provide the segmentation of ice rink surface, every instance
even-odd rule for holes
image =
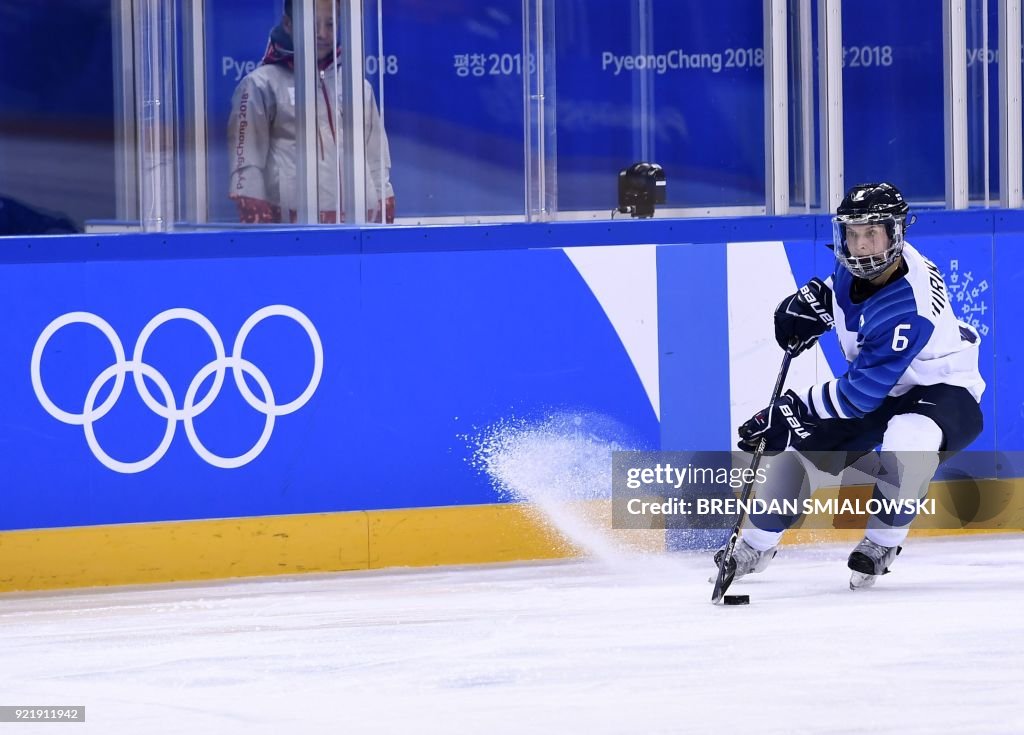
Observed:
[[[732,586],[753,598],[750,607],[717,608],[709,603],[711,565],[708,554],[643,555],[598,561],[347,574],[189,586],[0,596],[0,705],[86,705],[86,724],[0,724],[2,733],[381,733],[992,733],[1024,733],[1024,543],[1019,535],[911,541],[889,575],[872,590],[852,592],[847,588],[846,545],[784,549],[766,572]]]

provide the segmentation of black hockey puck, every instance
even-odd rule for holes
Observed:
[[[750,602],[750,595],[725,595],[723,598],[723,605],[748,605]]]

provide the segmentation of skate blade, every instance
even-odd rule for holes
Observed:
[[[877,575],[872,575],[854,571],[851,575],[850,582],[850,589],[852,590],[865,589],[873,586],[877,578]]]

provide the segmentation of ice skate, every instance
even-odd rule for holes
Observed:
[[[888,547],[877,544],[865,537],[849,556],[848,566],[852,571],[850,582],[850,590],[864,589],[872,586],[880,575],[889,573],[889,567],[903,548],[899,546]]]
[[[728,563],[725,579],[731,582],[749,574],[763,571],[768,565],[777,553],[777,546],[765,551],[758,551],[751,546],[741,537],[737,542],[731,558]],[[725,552],[724,546],[714,554],[714,561],[716,565],[720,564],[722,556]],[[708,581],[712,583],[716,582],[716,577],[712,576]]]

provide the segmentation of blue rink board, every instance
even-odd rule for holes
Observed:
[[[8,239],[0,259],[0,301],[5,317],[0,375],[9,398],[0,426],[0,476],[5,484],[0,530],[134,522],[498,502],[506,500],[473,463],[478,438],[503,422],[541,423],[553,415],[599,417],[602,431],[639,448],[725,449],[730,446],[729,389],[728,347],[725,243],[783,238],[797,280],[829,271],[826,218],[800,218],[533,225],[471,228],[409,228]],[[45,411],[31,380],[32,353],[46,326],[62,315],[85,311],[108,322],[130,359],[145,324],[172,307],[192,309],[207,318],[230,354],[245,319],[268,305],[287,305],[307,316],[322,346],[323,375],[303,406],[275,419],[268,441],[252,461],[231,470],[212,465],[192,446],[182,418],[164,418],[142,401],[129,372],[121,395],[95,424],[95,445],[111,458],[135,463],[153,452],[172,423],[172,438],[165,454],[144,471],[128,474],[111,470],[90,447],[83,426],[63,423]],[[1024,309],[1017,282],[1024,270],[1020,213],[923,216],[913,240],[951,277],[955,260],[958,284],[972,277],[959,308],[989,330],[983,343],[986,429],[977,446],[1005,450],[1024,449],[1024,397],[1014,366],[1024,360],[1018,329]],[[660,376],[660,421],[628,352],[591,287],[559,246],[631,243],[684,243],[657,245]],[[114,363],[112,347],[97,327],[74,323],[55,332],[40,353],[41,386],[60,410],[80,414],[97,375]],[[309,336],[290,317],[274,315],[254,327],[244,345],[244,358],[265,376],[279,405],[296,399],[310,382],[316,356]],[[228,369],[218,398],[194,420],[196,441],[217,457],[242,455],[259,440],[267,419],[244,400]],[[144,361],[166,379],[178,409],[196,373],[214,358],[214,347],[199,325],[178,320],[159,326],[145,345]],[[97,385],[94,406],[105,404],[114,381]],[[194,391],[200,404],[214,380],[212,370]],[[251,372],[245,382],[254,396],[262,395]],[[144,383],[155,397],[161,395],[151,376]]]

